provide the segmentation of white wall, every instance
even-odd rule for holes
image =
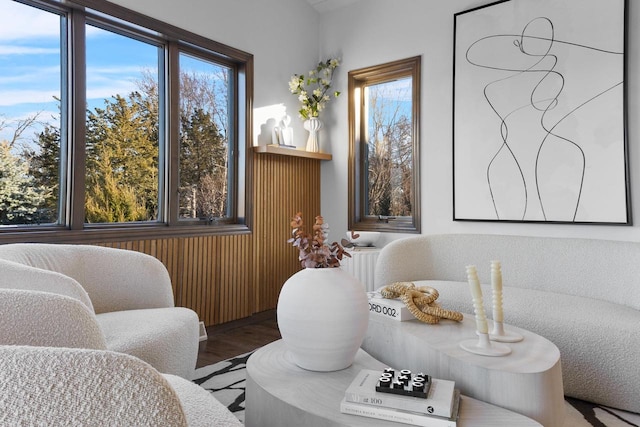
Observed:
[[[254,143],[270,143],[270,129],[264,128],[268,119],[280,120],[285,113],[291,116],[298,145],[304,145],[303,136],[306,132],[297,118],[298,102],[288,89],[288,82],[291,75],[305,73],[317,63],[318,54],[319,14],[304,0],[279,0],[275,1],[251,0],[110,0],[114,3],[254,55]]]
[[[638,110],[639,68],[638,43],[640,35],[640,6],[635,1],[628,1],[629,12],[627,57],[628,63],[628,136],[632,210],[634,226],[620,226],[460,222],[452,220],[452,75],[453,39],[453,14],[492,2],[474,0],[362,0],[357,3],[321,16],[321,58],[338,52],[343,60],[335,81],[335,89],[345,91],[345,95],[332,102],[323,119],[327,124],[321,147],[333,153],[333,161],[322,163],[322,212],[332,229],[331,238],[339,238],[347,228],[347,203],[348,143],[346,77],[350,70],[422,54],[421,135],[421,160],[422,233],[478,233],[597,238],[620,240],[640,240],[640,205],[638,201],[640,188],[640,153]],[[385,241],[408,235],[385,235]]]

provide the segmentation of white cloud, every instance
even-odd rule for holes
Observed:
[[[54,101],[53,97],[55,96],[60,97],[60,92],[53,90],[9,90],[7,91],[3,91],[0,100],[0,106],[12,106],[24,103],[46,103]]]
[[[116,81],[111,85],[107,85],[95,87],[87,91],[87,99],[105,99],[110,98],[116,95],[126,96],[133,91],[136,90],[135,86],[131,83],[123,81]]]
[[[60,18],[58,15],[51,13],[13,1],[4,0],[0,0],[0,6],[2,10],[2,19],[0,19],[0,41],[11,41],[20,40],[38,37],[59,37],[60,25]]]
[[[127,75],[131,76],[133,78],[140,78],[142,74],[142,68],[138,65],[133,66],[128,66],[106,67],[89,67],[87,70],[87,76],[90,77],[94,75],[100,76],[101,75],[116,75],[120,76]]]
[[[60,53],[59,49],[51,48],[30,47],[24,46],[20,46],[0,45],[0,55],[29,55],[52,54],[58,54]]]
[[[0,88],[4,85],[13,85],[15,89],[17,84],[22,83],[29,86],[33,86],[36,82],[41,84],[50,81],[58,83],[60,79],[60,67],[56,65],[57,66],[43,67],[23,67],[14,69],[12,73],[7,75],[0,75]]]

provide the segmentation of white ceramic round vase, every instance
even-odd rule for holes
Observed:
[[[277,321],[282,338],[295,363],[303,369],[326,372],[344,369],[352,364],[356,354],[362,343],[367,329],[369,316],[368,303],[364,287],[358,279],[340,268],[309,268],[297,272],[286,281],[280,292],[277,307]]]
[[[306,146],[306,151],[311,152],[319,152],[319,147],[318,132],[322,126],[322,122],[316,117],[311,117],[303,123],[304,128],[309,132],[309,134]]]

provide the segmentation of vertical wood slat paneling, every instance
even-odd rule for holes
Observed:
[[[258,202],[264,209],[262,215],[260,208],[254,211],[255,238],[254,247],[254,272],[259,275],[253,282],[258,288],[254,293],[257,312],[276,307],[279,290],[287,278],[300,269],[296,250],[286,241],[290,236],[290,219],[295,212],[302,211],[305,222],[311,225],[315,216],[320,213],[320,161],[310,159],[271,155],[262,155],[254,165],[255,187]]]
[[[157,258],[167,267],[172,284],[176,305],[193,309],[207,326],[223,323],[249,316],[254,313],[275,308],[280,290],[285,281],[300,268],[296,251],[287,241],[290,236],[290,218],[298,211],[302,212],[304,221],[310,228],[316,215],[320,214],[320,160],[270,154],[254,155],[253,166],[254,195],[252,199],[253,205],[253,229],[251,234],[216,236],[206,236],[98,243],[98,245],[144,252]]]

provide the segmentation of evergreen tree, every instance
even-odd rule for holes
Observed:
[[[58,216],[58,211],[60,195],[60,149],[61,145],[60,136],[60,130],[56,127],[48,124],[38,136],[36,143],[39,148],[37,152],[33,150],[26,150],[22,156],[29,159],[29,172],[38,186],[48,190],[45,194],[45,199],[42,205],[42,213],[41,218],[43,222],[50,223],[56,223]]]
[[[40,223],[38,215],[40,206],[44,203],[46,192],[44,188],[36,186],[34,178],[29,175],[29,167],[28,162],[12,154],[9,144],[5,142],[0,142],[0,225]]]
[[[158,160],[157,121],[151,116],[147,101],[137,92],[132,92],[127,99],[117,95],[112,99],[105,99],[105,109],[98,108],[88,113],[87,124],[85,213],[87,222],[110,222],[145,221],[157,218],[158,182]]]
[[[144,221],[158,219],[159,163],[159,107],[157,82],[150,73],[144,73],[138,84],[138,90],[125,97],[119,95],[104,100],[103,107],[87,111],[85,174],[85,221],[90,223]],[[225,128],[219,123],[226,123],[226,97],[217,100],[216,94],[222,90],[220,84],[226,85],[226,79],[212,86],[211,76],[182,75],[183,86],[188,89],[181,94],[180,165],[180,197],[182,217],[225,217],[227,207],[227,140]],[[43,210],[55,221],[59,200],[61,152],[61,140],[60,129],[48,124],[33,142],[38,148],[23,152],[24,164],[30,164],[29,172],[36,188],[47,188],[42,204]]]

